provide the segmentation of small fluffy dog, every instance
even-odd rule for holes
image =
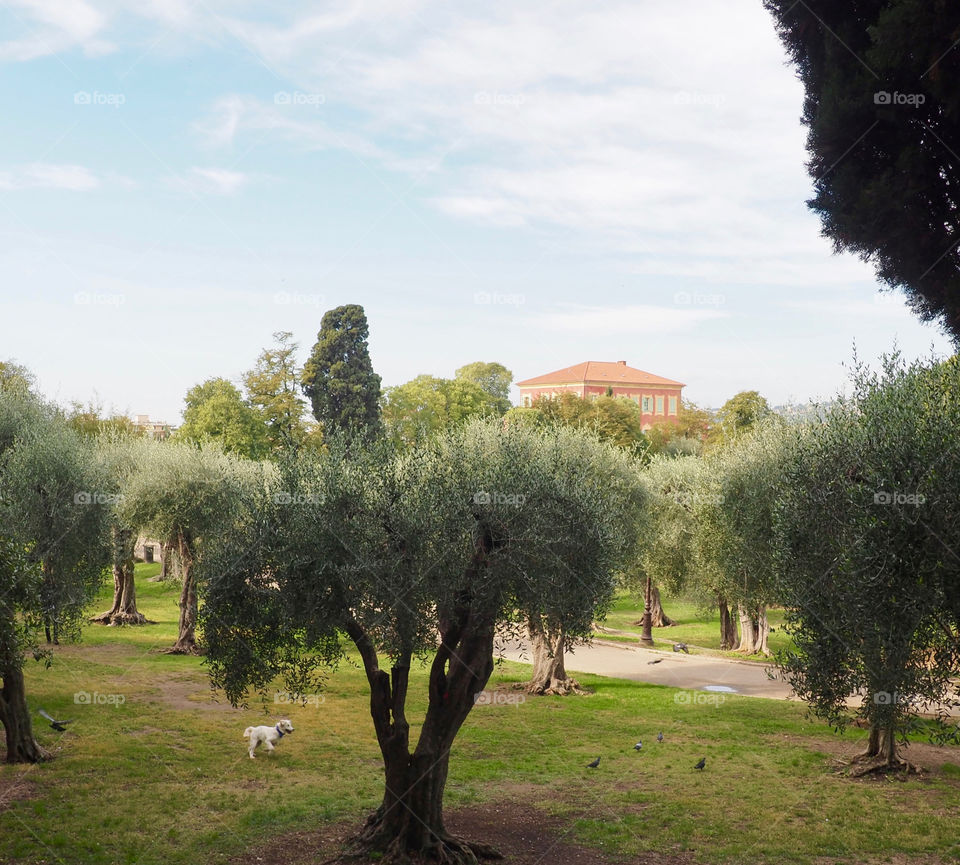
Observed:
[[[285,719],[280,721],[273,727],[264,725],[247,727],[243,736],[249,740],[249,755],[252,760],[256,757],[254,753],[259,744],[264,744],[269,752],[275,751],[274,743],[278,742],[284,735],[293,733],[294,729],[290,720]]]

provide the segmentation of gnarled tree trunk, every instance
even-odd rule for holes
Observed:
[[[346,856],[354,859],[359,853],[390,865],[412,861],[473,865],[481,858],[503,858],[490,847],[454,837],[446,829],[443,818],[443,795],[447,776],[450,746],[493,671],[494,622],[474,621],[467,607],[460,607],[440,623],[441,642],[431,666],[429,681],[429,704],[415,752],[409,753],[409,726],[404,714],[411,652],[402,650],[390,675],[379,669],[375,648],[364,630],[352,617],[344,621],[344,627],[361,654],[370,687],[370,708],[385,767],[385,790],[382,802],[353,841],[355,849]],[[475,559],[474,570],[481,570],[481,564]]]
[[[651,623],[652,627],[670,627],[676,623],[667,616],[662,607],[659,589],[654,585],[651,586]]]
[[[200,651],[196,640],[196,627],[198,616],[198,605],[197,590],[193,570],[193,558],[191,540],[182,532],[178,535],[177,550],[182,579],[182,588],[178,604],[180,609],[178,638],[174,646],[167,651],[172,654],[193,654]]]
[[[545,623],[536,619],[529,619],[528,624],[528,631],[533,651],[533,672],[531,680],[524,687],[529,693],[545,695],[566,695],[572,693],[582,693],[578,683],[566,674],[564,663],[564,634],[562,629],[557,629],[552,632]]]
[[[760,653],[768,656],[770,653],[767,646],[769,631],[769,626],[764,605],[748,608],[741,604],[738,608],[741,630],[741,640],[737,651],[744,654],[755,654]]]
[[[113,527],[113,560],[114,594],[113,605],[111,609],[92,618],[92,622],[108,625],[139,625],[148,623],[146,617],[137,610],[136,601],[134,554],[136,535],[131,529]]]
[[[852,759],[852,764],[864,764],[858,768],[854,768],[851,773],[855,776],[860,776],[873,772],[880,772],[892,770],[903,770],[908,773],[917,771],[916,767],[901,758],[898,745],[893,727],[872,723],[866,750]]]
[[[23,672],[19,664],[15,662],[2,667],[2,688],[0,688],[0,723],[4,727],[6,743],[6,763],[35,763],[46,759],[50,756],[34,739],[31,720],[26,702]]]
[[[721,641],[720,650],[736,650],[739,645],[739,639],[736,622],[731,612],[728,604],[725,598],[721,596],[717,598],[720,615]]]

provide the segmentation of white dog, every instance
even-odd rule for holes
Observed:
[[[264,725],[247,727],[244,732],[243,737],[249,739],[249,755],[252,760],[256,757],[254,753],[259,744],[264,744],[269,752],[275,751],[274,743],[278,742],[284,735],[293,733],[294,729],[290,720],[280,720],[274,727]]]

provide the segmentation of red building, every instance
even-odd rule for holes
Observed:
[[[588,361],[516,383],[521,393],[521,406],[530,407],[540,397],[550,397],[569,392],[587,399],[594,399],[605,394],[611,389],[614,396],[629,398],[641,407],[643,428],[647,431],[653,424],[665,421],[677,422],[684,384],[631,367],[623,360],[615,362]]]

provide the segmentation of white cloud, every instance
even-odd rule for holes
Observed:
[[[226,169],[193,167],[185,181],[193,188],[214,194],[229,195],[237,192],[250,178],[244,173]]]
[[[85,166],[42,163],[32,163],[10,171],[0,171],[0,189],[9,190],[32,188],[60,189],[81,192],[97,189],[101,184],[100,179]]]
[[[21,25],[22,36],[0,43],[0,61],[22,62],[62,52],[79,45],[90,55],[94,56],[110,52],[115,49],[111,43],[95,38],[106,24],[106,17],[93,6],[83,0],[11,0],[6,5],[10,13]]]

